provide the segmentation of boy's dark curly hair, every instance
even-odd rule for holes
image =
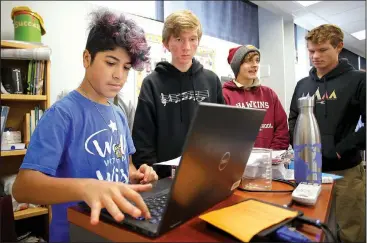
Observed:
[[[113,50],[118,47],[124,48],[128,53],[131,58],[132,67],[136,70],[143,70],[145,63],[150,62],[149,54],[150,48],[147,43],[145,36],[144,30],[140,27],[132,20],[128,19],[122,14],[119,16],[106,9],[100,9],[91,13],[92,20],[89,26],[90,30],[87,41],[86,48],[90,53],[92,62],[98,52],[101,52],[109,50]]]

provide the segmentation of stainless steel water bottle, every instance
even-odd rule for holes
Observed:
[[[294,162],[294,172],[295,180],[297,183],[304,182],[315,183],[322,184],[322,165],[321,138],[318,124],[313,112],[314,105],[315,103],[314,96],[307,95],[298,99],[298,104],[299,114],[296,123],[293,136]]]

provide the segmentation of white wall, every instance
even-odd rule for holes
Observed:
[[[216,50],[215,57],[215,71],[219,78],[222,76],[229,76],[233,77],[234,76],[233,72],[228,63],[227,58],[229,53],[229,49],[239,46],[239,44],[223,40],[209,36],[203,35],[203,36],[200,43],[201,46],[206,46],[212,48]]]
[[[265,66],[269,64],[270,70],[270,76],[261,78],[262,84],[271,88],[275,91],[279,98],[288,116],[289,114],[289,107],[296,83],[295,57],[296,57],[295,49],[294,30],[293,21],[289,20],[284,20],[283,17],[267,10],[261,7],[258,7],[259,17],[259,33],[261,56],[261,64]]]
[[[61,91],[67,89],[71,90],[77,88],[84,76],[84,68],[82,64],[82,53],[85,47],[87,37],[88,33],[87,28],[89,21],[88,15],[92,10],[101,5],[109,6],[112,11],[121,12],[126,9],[132,12],[135,9],[143,8],[142,2],[136,1],[106,2],[107,4],[99,2],[64,1],[60,2],[52,1],[1,1],[1,39],[13,39],[14,31],[12,21],[10,15],[12,8],[18,6],[27,6],[41,15],[45,23],[46,33],[42,38],[42,42],[47,45],[52,49],[51,64],[51,104],[55,102]],[[216,51],[215,62],[216,72],[218,76],[227,76],[232,73],[231,69],[227,62],[228,50],[233,47],[239,45],[208,36],[203,36],[200,45],[215,49]],[[156,35],[161,35],[163,23],[149,19],[131,15],[127,16],[134,19],[148,33]],[[127,83],[122,91],[126,96],[134,102],[135,98],[135,93],[134,74],[131,72]],[[136,10],[135,12],[144,15],[154,14],[151,12]],[[152,2],[146,1],[148,5],[143,5],[152,9]]]
[[[298,28],[297,31],[297,35],[296,37],[298,45],[298,52],[297,50],[298,56],[298,61],[295,66],[296,70],[296,80],[297,82],[303,78],[308,76],[309,75],[309,71],[311,67],[307,48],[307,44],[305,38],[307,34],[307,30],[302,28]]]
[[[285,74],[284,84],[285,96],[285,104],[284,108],[288,116],[289,115],[290,105],[296,83],[297,83],[295,69],[295,65],[296,53],[295,48],[294,29],[294,25],[293,21],[284,21],[284,52]]]
[[[262,66],[266,64],[270,66],[270,76],[262,78],[262,84],[271,88],[276,92],[284,108],[285,106],[285,95],[284,84],[285,80],[284,47],[284,40],[283,19],[263,8],[259,7],[258,9],[259,29],[259,36],[261,56],[261,60]]]

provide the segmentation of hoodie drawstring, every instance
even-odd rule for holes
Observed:
[[[196,93],[194,82],[193,77],[193,72],[191,68],[189,76],[190,83],[191,82],[194,94],[195,101],[197,102]]]
[[[328,96],[329,94],[327,92],[327,86],[326,77],[323,77],[324,88],[325,92],[324,90],[325,98],[325,102],[324,117],[326,118],[328,114],[326,113],[328,113],[327,108]]]
[[[181,123],[183,122],[182,111],[182,94],[181,96],[182,92],[182,80],[179,80],[180,92],[179,91],[180,103],[179,101],[180,105],[180,119]]]

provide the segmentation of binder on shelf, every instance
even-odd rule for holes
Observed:
[[[28,147],[28,145],[30,141],[31,132],[30,127],[30,113],[26,113],[25,115],[23,127],[23,140],[27,147]]]
[[[10,108],[11,107],[5,106],[1,106],[1,131],[0,138],[2,138],[3,131],[4,131],[7,120],[8,115]]]
[[[27,114],[31,115],[30,116],[29,121],[29,126],[27,125],[25,126],[29,127],[30,133],[29,138],[29,140],[32,135],[37,125],[43,114],[43,110],[38,106],[36,106],[32,111],[31,109],[30,114],[28,113],[26,114],[26,118],[25,120],[27,123]]]

